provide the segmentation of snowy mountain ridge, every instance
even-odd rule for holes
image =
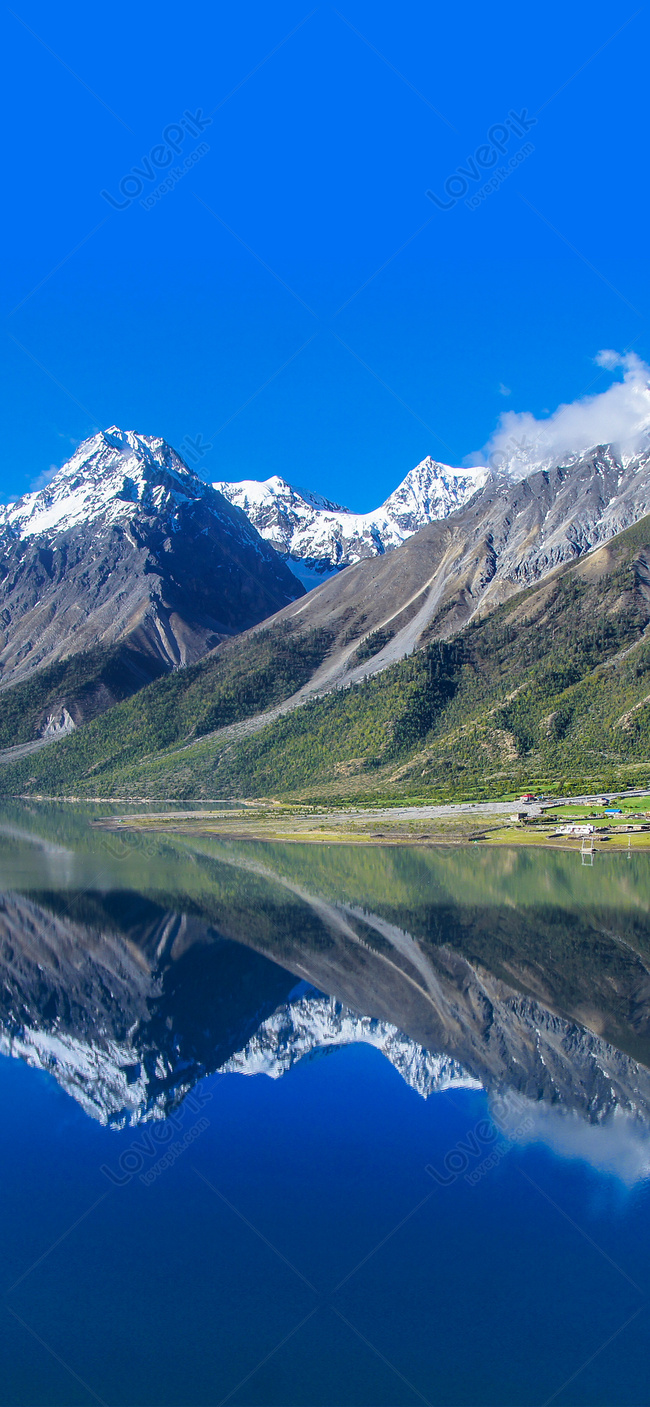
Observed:
[[[214,490],[196,475],[164,439],[122,430],[114,426],[81,442],[71,458],[56,473],[47,486],[24,495],[15,502],[0,508],[0,531],[25,539],[45,534],[60,533],[100,518],[108,524],[130,517],[136,505],[146,514],[170,513],[194,501],[206,502],[218,516],[220,504]],[[245,522],[239,520],[240,535],[251,545],[260,546],[255,533],[248,532]],[[234,520],[228,515],[230,529]]]
[[[292,484],[277,474],[262,480],[204,482],[164,439],[112,427],[85,440],[45,487],[28,493],[0,509],[0,535],[7,540],[28,540],[43,535],[51,536],[91,524],[106,526],[127,522],[135,510],[146,515],[164,514],[173,526],[182,510],[199,503],[220,521],[227,519],[228,531],[260,553],[260,537],[282,557],[295,576],[308,588],[316,585],[354,562],[382,555],[399,546],[419,530],[462,509],[490,480],[510,485],[552,466],[552,456],[535,454],[533,445],[522,447],[494,467],[453,468],[428,456],[415,466],[379,508],[360,514],[318,493]],[[648,455],[621,455],[609,444],[589,451],[613,463],[621,475],[640,466]],[[562,461],[567,469],[580,462],[580,455],[570,454]],[[226,504],[239,511],[229,514]]]
[[[356,513],[321,496],[293,486],[277,475],[263,481],[247,480],[235,483],[216,481],[213,487],[244,512],[261,536],[286,558],[287,564],[305,585],[313,585],[354,562],[383,553],[401,545],[407,538],[432,521],[443,518],[462,507],[489,478],[491,472],[487,468],[455,469],[435,461],[429,455],[410,471],[398,487],[380,507],[368,513]]]
[[[219,1067],[220,1072],[281,1078],[303,1057],[313,1057],[357,1042],[372,1045],[386,1057],[405,1081],[423,1098],[450,1088],[483,1088],[454,1058],[426,1050],[389,1023],[356,1014],[333,998],[312,994],[280,1006],[258,1029],[247,1045]],[[150,1073],[136,1056],[130,1040],[98,1039],[94,1041],[67,1033],[25,1026],[18,1031],[0,1030],[0,1054],[19,1059],[54,1076],[61,1087],[78,1102],[87,1114],[105,1126],[118,1127],[166,1119],[172,1103],[178,1103],[192,1087],[195,1079],[173,1080],[178,1071],[169,1057],[159,1053],[155,1071],[158,1082],[173,1084],[173,1098],[163,1089],[150,1093]]]
[[[280,1006],[258,1029],[243,1049],[232,1056],[221,1068],[223,1073],[262,1074],[274,1079],[279,1079],[303,1058],[322,1054],[356,1043],[371,1045],[383,1053],[408,1085],[424,1098],[450,1088],[482,1089],[480,1081],[476,1080],[453,1057],[426,1050],[390,1023],[356,1013],[332,996],[310,994]]]
[[[265,481],[217,482],[211,485],[202,480],[164,439],[112,427],[85,440],[45,487],[27,493],[14,502],[0,508],[0,534],[11,540],[50,536],[101,521],[102,527],[127,521],[136,508],[148,515],[164,513],[173,520],[181,507],[199,501],[219,517],[222,500],[242,511],[237,517],[241,538],[259,550],[259,537],[276,550],[304,585],[312,586],[351,563],[394,549],[420,528],[461,508],[488,479],[488,469],[453,469],[428,457],[408,473],[403,481],[380,507],[366,514],[354,512],[320,494],[294,486],[276,474]],[[233,514],[229,514],[228,530],[233,530]]]

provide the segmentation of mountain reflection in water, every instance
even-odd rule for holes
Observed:
[[[650,1169],[650,865],[646,857],[601,856],[593,869],[581,869],[579,856],[562,852],[413,849],[220,843],[208,839],[115,837],[89,827],[91,812],[43,805],[5,811],[0,829],[1,1049],[51,1073],[93,1118],[114,1126],[167,1117],[201,1078],[216,1071],[280,1076],[298,1061],[359,1040],[378,1047],[408,1083],[424,1097],[454,1086],[484,1088],[492,1099],[507,1093],[525,1102],[527,1135],[611,1169],[630,1182]]]

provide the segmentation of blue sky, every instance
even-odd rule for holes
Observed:
[[[486,443],[504,409],[542,416],[564,401],[607,389],[614,373],[592,360],[603,347],[650,357],[647,239],[647,11],[595,3],[436,7],[419,3],[274,4],[194,5],[180,17],[175,5],[21,3],[3,19],[10,140],[5,151],[5,285],[3,498],[25,491],[95,429],[113,424],[168,438],[207,479],[284,476],[363,511],[378,504],[425,454],[456,464]],[[501,144],[496,169],[509,174],[472,209],[465,204],[494,174],[480,165],[494,139]],[[184,174],[147,209],[141,205],[172,169]],[[211,122],[195,134],[177,125],[199,109]],[[537,118],[527,132],[506,129],[509,113]],[[169,140],[176,146],[169,169],[161,164]],[[192,460],[197,437],[212,448]]]

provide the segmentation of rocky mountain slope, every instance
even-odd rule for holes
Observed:
[[[650,450],[624,464],[611,446],[600,446],[565,466],[537,471],[515,483],[509,478],[490,478],[465,507],[423,528],[394,551],[378,558],[360,561],[351,569],[323,583],[305,601],[285,609],[280,619],[294,622],[300,631],[326,626],[334,637],[333,648],[309,685],[311,692],[351,684],[410,654],[427,640],[449,637],[520,590],[539,581],[558,565],[572,561],[650,513]]]
[[[338,690],[361,684],[409,657],[403,697],[383,700],[394,724],[405,713],[407,694],[419,691],[420,658],[426,675],[432,643],[469,638],[466,632],[524,590],[529,590],[620,534],[650,511],[650,450],[624,461],[611,447],[601,446],[563,466],[537,471],[522,479],[490,478],[464,507],[421,529],[392,551],[354,563],[259,625],[220,646],[197,678],[190,670],[177,673],[172,691],[162,679],[139,695],[135,713],[126,701],[90,727],[79,750],[71,737],[57,745],[57,761],[2,771],[2,787],[22,792],[25,784],[55,791],[75,785],[109,788],[111,771],[122,795],[199,795],[248,794],[287,789],[289,773],[281,762],[284,740],[274,754],[272,770],[250,768],[250,757],[239,774],[240,742],[219,729],[245,723],[245,733],[265,728],[275,717]],[[440,693],[450,660],[436,664],[438,684],[414,733],[386,732],[389,722],[352,752],[340,749],[341,737],[352,746],[354,732],[344,699],[332,707],[342,715],[328,745],[327,766],[368,758],[375,769],[388,741],[396,761],[407,756],[406,745],[423,737],[450,691]],[[303,786],[308,762],[312,786],[320,744],[313,746],[307,724],[291,744],[300,752]],[[181,744],[184,756],[154,762],[156,751]],[[603,660],[611,653],[610,631],[604,626],[600,636]],[[543,632],[539,639],[549,669],[553,652]],[[138,746],[148,757],[145,772],[136,769]],[[502,741],[515,757],[518,745],[502,731]],[[229,505],[228,510],[253,533],[242,512]],[[458,693],[457,658],[454,654],[452,692]],[[214,732],[211,747],[193,740]],[[640,558],[636,568],[638,593],[643,573]],[[575,622],[582,639],[589,622]],[[185,535],[178,531],[170,541],[181,545]],[[598,657],[589,646],[590,670]],[[276,567],[292,577],[275,554]],[[375,728],[368,713],[366,732]]]
[[[572,564],[557,568],[535,586],[524,590],[447,641],[434,638],[410,657],[347,688],[334,689],[295,708],[294,700],[145,763],[117,766],[112,784],[135,795],[192,795],[287,796],[315,799],[424,796],[453,799],[488,797],[528,788],[544,791],[559,781],[560,789],[571,792],[646,785],[650,767],[650,522],[649,516]]]
[[[239,510],[196,476],[163,440],[113,429],[87,439],[45,489],[29,494],[0,511],[0,691],[55,663],[94,651],[111,652],[112,676],[122,674],[122,692],[101,679],[101,660],[92,665],[98,688],[87,688],[83,705],[57,678],[42,720],[42,729],[71,726],[162,673],[197,660],[222,639],[252,625],[303,594],[300,584]]]
[[[265,624],[228,643],[199,667],[200,676],[178,671],[172,681],[158,681],[37,761],[1,769],[0,788],[21,794],[27,789],[140,796],[315,795],[403,794],[410,787],[437,791],[463,784],[507,790],[526,770],[548,783],[557,775],[576,779],[578,791],[605,769],[650,764],[646,626],[650,618],[650,519],[646,517],[612,538],[608,532],[619,520],[635,519],[647,499],[647,464],[630,479],[599,466],[587,461],[569,472],[541,473],[507,490],[479,493],[468,509],[422,531],[389,555],[353,566]],[[485,521],[493,523],[488,571],[477,552],[485,540]],[[588,552],[587,543],[603,534],[608,541]],[[472,521],[483,498],[482,521]]]
[[[366,514],[355,513],[308,490],[295,488],[276,475],[263,482],[248,480],[237,483],[217,482],[212,486],[244,511],[262,537],[281,553],[292,570],[306,585],[313,586],[350,564],[369,557],[379,556],[403,543],[407,538],[432,521],[444,518],[464,505],[490,476],[486,469],[453,469],[428,457],[409,472],[401,484],[380,507]]]

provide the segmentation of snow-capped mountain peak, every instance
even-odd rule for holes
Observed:
[[[231,502],[242,509],[261,535],[286,557],[287,563],[305,584],[312,585],[346,566],[363,558],[379,555],[399,545],[419,529],[463,506],[490,476],[486,468],[456,469],[436,462],[429,456],[410,471],[398,487],[380,507],[368,513],[355,513],[314,493],[293,486],[277,475],[265,481],[216,482],[213,486]]]
[[[0,509],[0,553],[4,562],[0,590],[3,630],[0,646],[0,682],[3,688],[52,661],[89,650],[120,650],[128,688],[139,687],[160,672],[194,662],[226,636],[251,627],[304,594],[300,585],[273,548],[263,541],[247,517],[194,473],[164,439],[113,428],[87,438],[47,485]],[[58,700],[52,716],[57,737],[71,720],[75,725],[86,719],[84,699],[70,693]],[[114,692],[103,686],[91,694],[99,711],[116,700]],[[41,738],[49,731],[50,717],[46,715],[39,726]]]
[[[206,496],[210,490],[163,439],[120,430],[114,426],[85,440],[45,487],[27,494],[0,511],[0,526],[8,527],[21,537],[31,537],[55,530],[59,532],[102,516],[109,522],[132,512],[134,504],[139,504],[145,511],[157,512],[166,507]]]
[[[393,520],[408,535],[431,521],[446,517],[450,513],[463,506],[476,491],[483,486],[489,476],[489,471],[483,468],[455,469],[435,461],[429,455],[410,471],[402,482],[377,512]]]

